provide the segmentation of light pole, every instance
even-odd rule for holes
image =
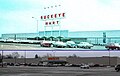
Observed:
[[[26,51],[25,49],[24,56],[24,65],[25,67],[27,63],[26,62]]]
[[[31,18],[34,18],[37,22],[37,29],[36,30],[38,35],[37,36],[39,36],[38,27],[38,19],[34,17]],[[38,41],[38,37],[37,38]]]

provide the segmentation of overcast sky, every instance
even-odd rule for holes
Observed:
[[[35,20],[37,19],[39,22],[39,31],[43,31],[44,29],[44,21],[42,21],[40,20],[40,16],[45,15],[57,13],[61,13],[65,12],[65,18],[60,20],[61,29],[73,31],[88,31],[107,30],[120,30],[120,0],[0,0],[0,35],[6,33],[36,33],[37,25],[37,21]],[[97,52],[74,52],[76,54],[80,56],[98,56],[109,55],[109,53],[107,52],[101,52],[103,53]],[[26,56],[31,57],[31,56],[33,57],[36,53],[31,52],[27,52],[30,53]],[[56,52],[56,55],[65,55],[67,54],[64,52]],[[111,55],[115,56],[119,56],[119,52],[112,52]],[[72,52],[70,52],[66,55],[71,55],[74,53]],[[46,55],[46,52],[42,52],[42,55]],[[59,27],[54,27],[54,30],[57,30],[58,28]],[[48,26],[47,30],[51,30],[50,26],[49,28]],[[20,52],[22,56],[23,54],[24,56],[23,52]],[[41,55],[41,52],[38,54]],[[31,17],[35,17],[35,19]],[[53,8],[50,7],[53,6]],[[8,54],[8,52],[5,53]],[[51,52],[50,52],[50,53],[54,54]],[[46,8],[48,9],[43,9]],[[62,6],[59,6],[60,5]],[[55,7],[56,6],[58,7]]]
[[[110,54],[109,54],[109,51],[63,51],[65,52],[61,51],[27,51],[26,53],[26,57],[29,58],[34,58],[36,54],[41,57],[48,55],[46,54],[51,54],[53,56],[73,56],[73,54],[75,54],[80,57],[96,57],[109,56],[110,55],[111,57],[117,57],[115,56],[120,57],[120,52],[118,51],[110,51]],[[14,53],[12,52],[16,52],[18,51],[4,51],[5,52],[2,54],[6,55]],[[22,56],[25,56],[25,51],[19,51],[17,52],[20,54],[20,58]]]
[[[60,20],[61,29],[66,29],[72,31],[79,31],[104,30],[120,30],[120,0],[0,0],[0,35],[6,33],[28,33],[38,32],[36,31],[37,27],[37,23],[36,19],[31,18],[34,17],[38,19],[39,21],[39,31],[44,30],[44,21],[41,21],[40,18],[41,15],[45,15],[57,13],[61,13],[65,12],[65,18]],[[43,8],[47,7],[50,7],[53,6],[53,8],[45,9]],[[54,30],[59,29],[56,27],[54,27]],[[47,30],[49,30],[52,28],[48,27]],[[62,6],[58,6],[58,5],[60,5]],[[57,4],[57,7],[54,6],[56,6]]]

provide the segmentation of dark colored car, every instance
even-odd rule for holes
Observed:
[[[120,50],[120,44],[118,43],[109,43],[104,47],[107,48],[109,50]]]
[[[115,68],[116,72],[119,72],[120,70],[120,64],[116,65]]]

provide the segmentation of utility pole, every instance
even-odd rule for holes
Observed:
[[[36,20],[37,24],[36,30],[37,34],[37,41],[39,36],[38,25],[38,19],[34,17],[31,18],[34,18]]]

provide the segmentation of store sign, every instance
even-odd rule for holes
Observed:
[[[49,22],[45,22],[46,27],[48,25],[59,25],[59,21],[47,21]]]
[[[49,57],[48,60],[59,60],[59,57]]]
[[[55,19],[60,18],[64,18],[65,17],[65,13],[59,13],[57,14],[53,14],[42,16],[40,16],[41,21],[42,20]]]

